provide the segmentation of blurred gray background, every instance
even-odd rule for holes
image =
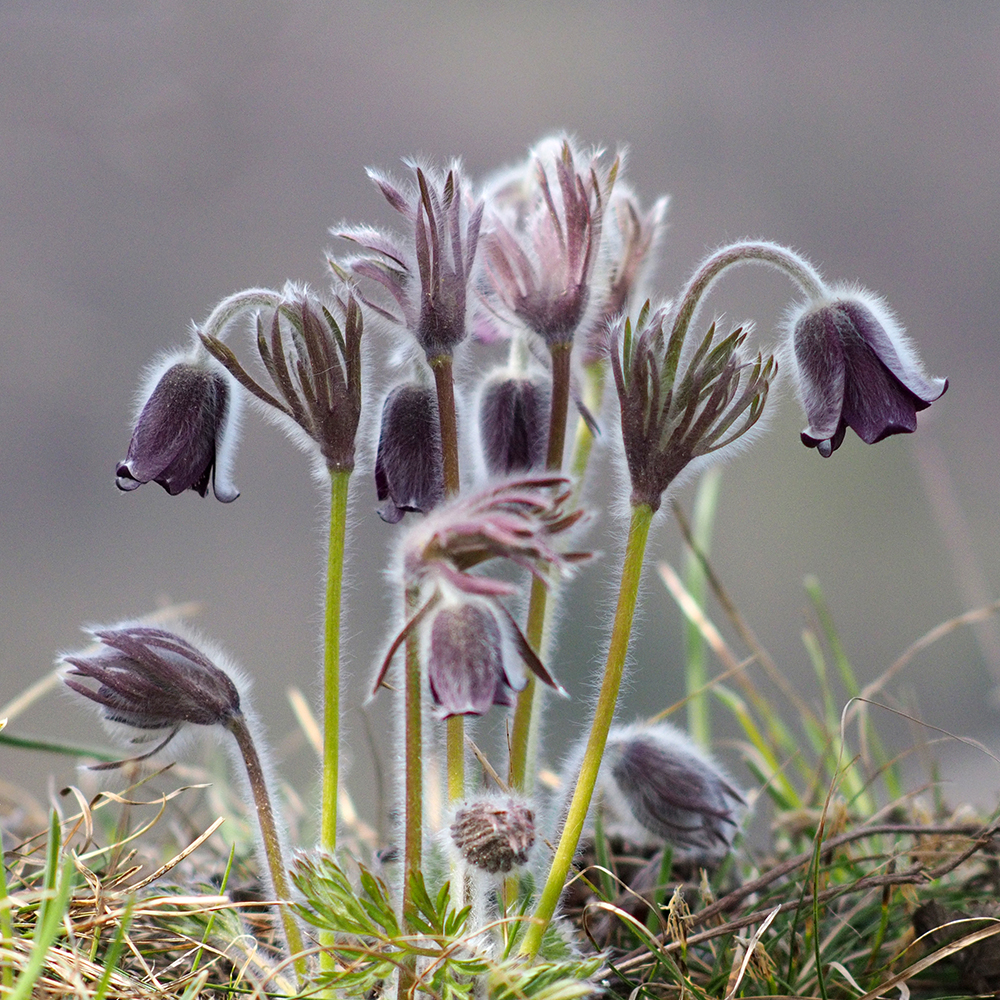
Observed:
[[[1000,5],[994,2],[441,2],[96,2],[4,0],[0,23],[0,704],[49,672],[54,654],[81,645],[79,625],[141,615],[167,600],[201,602],[197,625],[230,651],[255,679],[256,701],[277,741],[279,763],[307,800],[316,765],[296,730],[285,692],[293,684],[316,696],[323,507],[304,456],[254,414],[248,416],[234,474],[243,495],[229,507],[191,493],[173,499],[153,484],[127,496],[114,489],[113,469],[127,449],[138,372],[158,351],[185,342],[187,327],[232,290],[294,278],[322,286],[328,227],[340,221],[395,223],[362,169],[371,164],[404,175],[400,156],[419,154],[440,165],[458,154],[476,178],[519,159],[545,134],[566,128],[586,144],[629,147],[627,175],[646,205],[663,192],[673,196],[655,291],[671,296],[708,249],[741,236],[770,238],[802,250],[830,280],[857,280],[885,295],[917,343],[930,374],[950,377],[950,392],[921,418],[921,432],[866,448],[852,435],[828,462],[798,443],[803,416],[786,392],[766,437],[726,466],[714,564],[752,627],[807,699],[817,695],[799,633],[807,620],[803,575],[819,576],[860,679],[871,680],[933,625],[996,595],[1000,580],[1000,414],[996,294],[1000,286]],[[898,679],[932,724],[998,745],[996,632],[962,629],[917,658]],[[393,533],[376,519],[370,469],[356,475],[347,701],[351,785],[372,788],[371,758],[358,712],[391,604],[379,572]],[[618,531],[606,517],[593,538],[608,554],[566,597],[566,628],[575,644],[561,649],[554,668],[576,699],[552,713],[562,735],[582,712],[597,670]],[[622,716],[663,708],[681,695],[680,616],[650,572],[641,639]],[[722,282],[709,306],[736,322],[751,316],[767,344],[792,291],[781,277],[752,268]],[[13,720],[10,733],[104,743],[92,717],[60,692]],[[1000,770],[983,754],[951,743],[940,750],[955,795],[993,806]],[[0,747],[0,776],[44,798],[49,773],[62,783],[74,774],[62,758]],[[653,555],[679,562],[678,528],[665,517],[653,536]],[[388,705],[375,705],[374,728],[390,728]]]

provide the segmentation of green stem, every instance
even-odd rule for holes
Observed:
[[[336,849],[339,779],[340,706],[340,620],[341,616],[348,490],[351,471],[331,470],[331,495],[325,609],[324,648],[324,731],[320,846],[332,856]]]
[[[255,806],[266,860],[276,900],[280,903],[287,903],[291,898],[290,890],[282,855],[281,844],[262,764],[249,728],[243,715],[237,715],[230,719],[226,727],[234,736],[244,761]],[[308,965],[301,933],[293,915],[287,905],[278,905],[287,945],[296,971],[301,981],[307,977]]]
[[[442,450],[442,459],[445,496],[450,499],[458,495],[460,488],[459,453],[456,410],[454,392],[452,359],[450,355],[440,355],[429,362],[434,373],[437,396]],[[464,719],[461,715],[448,719],[446,726],[446,753],[448,801],[454,802],[464,797],[465,779],[465,748]]]
[[[537,955],[545,932],[556,910],[578,845],[592,797],[616,705],[630,638],[647,540],[654,512],[648,504],[633,506],[618,600],[602,683],[581,770],[552,865],[530,925],[520,948],[521,954],[532,958]]]
[[[513,789],[526,790],[534,775],[528,775],[528,764],[531,746],[535,742],[538,713],[535,709],[537,683],[534,676],[530,676],[525,686],[518,695],[511,732],[508,782]],[[552,385],[549,432],[546,465],[547,470],[560,470],[562,466],[567,421],[570,386],[570,366],[572,343],[553,345],[551,349]],[[544,658],[543,644],[548,606],[548,590],[537,578],[532,578],[525,636],[534,651]]]
[[[405,641],[404,708],[405,727],[404,740],[405,751],[404,826],[404,860],[402,894],[402,914],[404,927],[409,928],[412,908],[411,883],[413,875],[422,869],[422,798],[423,794],[422,683],[418,640],[415,630],[410,632]],[[413,969],[405,963],[400,968],[398,987],[399,1000],[405,998],[413,980]],[[405,596],[405,620],[409,621],[416,612],[419,602],[419,589],[411,586]]]

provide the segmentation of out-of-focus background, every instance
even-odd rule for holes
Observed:
[[[829,461],[798,443],[804,417],[786,391],[764,438],[726,467],[713,551],[717,571],[764,644],[808,699],[816,688],[799,634],[807,619],[803,575],[818,575],[860,679],[871,680],[934,624],[996,596],[1000,580],[1000,409],[997,293],[1000,288],[1000,9],[994,2],[816,3],[401,2],[314,0],[127,3],[5,0],[0,22],[0,705],[48,672],[55,653],[81,645],[79,625],[141,615],[167,600],[201,602],[197,625],[231,652],[254,679],[257,705],[278,741],[278,763],[307,799],[316,766],[296,732],[285,689],[294,684],[316,697],[323,506],[304,456],[254,414],[248,416],[235,470],[242,496],[228,507],[190,493],[173,499],[153,484],[127,496],[114,489],[114,464],[126,454],[139,371],[159,351],[185,342],[188,326],[232,290],[294,278],[322,286],[328,227],[340,221],[396,223],[363,171],[370,164],[404,175],[407,154],[443,164],[458,154],[476,179],[519,159],[544,135],[565,128],[586,144],[628,147],[627,176],[645,204],[670,193],[669,229],[653,288],[670,296],[707,250],[740,236],[770,238],[802,250],[829,279],[856,280],[884,294],[915,340],[930,373],[951,379],[948,395],[920,417],[921,431],[867,448],[852,435]],[[964,628],[916,658],[892,686],[936,726],[998,746],[1000,641],[990,625],[981,634]],[[377,520],[369,467],[354,477],[352,588],[349,593],[348,781],[367,792],[375,783],[360,707],[393,604],[380,573],[394,531]],[[552,711],[560,740],[578,723],[597,672],[619,531],[606,515],[593,538],[606,556],[565,598],[564,645],[553,666],[576,700]],[[624,719],[668,705],[682,694],[679,615],[651,572]],[[762,343],[769,343],[793,289],[779,276],[750,268],[722,282],[708,307],[734,321],[755,318]],[[104,743],[92,716],[59,691],[11,722],[15,734]],[[976,750],[949,742],[939,748],[952,796],[991,806],[1000,787],[1000,767]],[[27,785],[39,799],[74,775],[62,758],[0,746],[0,777]],[[654,534],[653,555],[678,563],[682,551],[676,524],[664,517]],[[372,731],[391,733],[390,698],[373,707]]]

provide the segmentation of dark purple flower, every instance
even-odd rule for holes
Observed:
[[[821,455],[828,458],[842,443],[848,426],[867,444],[875,443],[892,434],[913,432],[917,427],[916,413],[927,408],[947,390],[948,380],[926,377],[921,363],[889,310],[876,297],[853,291],[819,304],[814,304],[792,317],[792,340],[799,392],[810,425],[801,434],[804,445],[816,448]]]
[[[523,672],[508,671],[512,658],[505,654],[503,625],[497,619],[495,609],[484,602],[468,601],[454,606],[442,605],[433,610],[426,630],[428,634],[426,656],[430,691],[443,719],[457,715],[482,715],[494,705],[509,706],[514,703],[509,692],[524,688],[525,680]]]
[[[206,726],[227,725],[241,713],[240,696],[230,676],[187,640],[166,630],[144,625],[124,625],[92,630],[91,634],[101,644],[99,648],[61,657],[61,661],[71,667],[63,679],[68,687],[101,706],[108,721],[143,731],[169,730],[165,739],[153,750],[135,760],[142,760],[164,748],[186,724]],[[95,689],[75,679],[83,678],[98,683]]]
[[[648,300],[638,315],[634,332],[630,320],[624,316],[611,328],[611,364],[620,401],[622,437],[632,486],[631,503],[659,509],[664,491],[695,461],[726,447],[748,432],[761,416],[776,365],[773,357],[748,357],[743,348],[746,333],[739,327],[724,338],[716,339],[714,322],[694,352],[685,351],[685,334],[675,331],[667,338],[663,328],[673,317],[666,305],[651,311]]]
[[[116,484],[122,491],[130,491],[147,482],[155,481],[173,496],[190,488],[205,497],[211,479],[216,499],[228,503],[240,495],[230,479],[230,466],[235,448],[236,408],[238,398],[227,374],[210,363],[182,358],[169,360],[151,373],[144,404],[137,419],[126,458],[116,469]]]
[[[444,498],[444,487],[441,438],[436,395],[430,387],[405,383],[392,389],[383,404],[380,433],[374,472],[377,496],[380,503],[379,516],[388,523],[398,523],[406,512],[428,512]]]
[[[550,540],[568,531],[583,516],[581,511],[566,513],[563,508],[569,492],[555,493],[568,483],[557,476],[506,483],[443,505],[412,527],[403,538],[401,557],[405,586],[419,589],[422,604],[393,639],[375,681],[373,693],[379,689],[397,650],[415,629],[420,638],[421,661],[427,665],[431,694],[444,715],[481,714],[495,704],[510,705],[510,692],[522,689],[525,683],[524,664],[543,682],[564,693],[538,657],[501,599],[518,591],[516,584],[470,572],[473,567],[493,559],[506,559],[546,582],[551,570],[566,573],[589,554],[556,552]]]
[[[507,873],[514,867],[526,864],[529,852],[535,840],[534,816],[530,806],[514,799],[485,798],[463,804],[456,812],[450,831],[453,842],[469,864],[492,874]]]
[[[710,756],[699,749],[683,732],[663,722],[652,725],[637,724],[613,727],[609,733],[593,805],[604,810],[604,829],[639,845],[665,842],[700,856],[717,855],[728,849],[737,831],[745,800]],[[571,796],[583,748],[582,743],[563,770]]]
[[[545,462],[549,423],[550,391],[548,384],[540,379],[514,376],[503,372],[486,380],[481,392],[479,408],[479,428],[483,455],[487,471],[494,476],[503,477],[541,467]]]
[[[478,249],[483,211],[482,200],[474,204],[463,191],[464,181],[460,167],[456,164],[444,175],[415,166],[416,190],[404,190],[378,171],[369,170],[369,175],[391,206],[403,215],[412,227],[412,233],[401,240],[366,226],[333,229],[333,235],[352,241],[376,256],[360,256],[332,267],[343,278],[349,274],[373,280],[392,296],[401,313],[394,313],[365,298],[366,303],[394,323],[411,331],[429,360],[450,356],[468,333],[468,293]]]
[[[361,413],[361,344],[364,320],[356,298],[350,294],[327,305],[306,287],[288,284],[277,299],[268,321],[257,315],[256,350],[277,394],[270,392],[243,368],[233,351],[217,336],[201,333],[202,344],[246,390],[285,426],[292,425],[298,439],[319,450],[329,471],[350,471],[354,469],[356,435]]]

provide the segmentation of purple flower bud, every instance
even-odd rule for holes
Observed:
[[[130,491],[147,482],[155,481],[173,496],[191,488],[205,497],[211,478],[216,499],[229,503],[239,495],[230,478],[230,467],[234,450],[237,397],[226,373],[204,362],[183,357],[152,371],[143,406],[137,419],[126,458],[116,469],[116,484],[122,491]]]
[[[455,820],[450,829],[453,842],[469,864],[493,874],[509,872],[516,865],[525,865],[535,838],[533,811],[524,803],[511,798],[506,800],[498,799],[482,799],[462,805],[455,813]]]
[[[684,733],[664,722],[649,726],[637,725],[615,727],[610,731],[592,808],[604,809],[604,828],[638,845],[666,843],[698,856],[716,856],[728,850],[737,831],[745,799],[710,757],[694,745]],[[564,771],[571,795],[582,748],[569,761]]]
[[[240,695],[230,676],[184,638],[163,629],[141,625],[123,625],[118,627],[95,629],[91,634],[102,644],[99,649],[61,657],[61,661],[72,667],[63,679],[68,687],[101,706],[107,721],[140,730],[170,730],[165,739],[150,753],[135,759],[140,760],[161,750],[187,724],[207,726],[225,725],[241,714]],[[95,689],[75,679],[79,677],[98,682]]]
[[[544,465],[547,444],[550,401],[550,387],[539,379],[512,377],[502,373],[487,380],[482,390],[479,409],[479,427],[484,459],[488,472],[494,476],[503,477]]]
[[[440,606],[432,615],[428,628],[429,635],[426,656],[430,689],[435,705],[439,706],[441,718],[459,715],[483,715],[494,705],[509,706],[513,703],[510,692],[525,687],[524,672],[509,674],[507,665],[512,659],[505,651],[504,633],[493,609],[484,602],[469,602],[453,606]]]
[[[383,405],[380,434],[375,465],[375,478],[377,497],[380,502],[379,515],[387,523],[398,523],[407,511],[428,512],[444,498],[444,489],[441,440],[436,397],[432,388],[405,383],[391,390]]]
[[[913,432],[917,427],[916,413],[928,407],[947,390],[948,381],[926,377],[920,362],[891,313],[881,301],[867,293],[854,291],[839,293],[837,298],[805,307],[789,321],[799,391],[809,424],[801,436],[805,446],[814,447],[827,458],[841,445],[848,426],[867,444],[875,443],[892,434]]]

